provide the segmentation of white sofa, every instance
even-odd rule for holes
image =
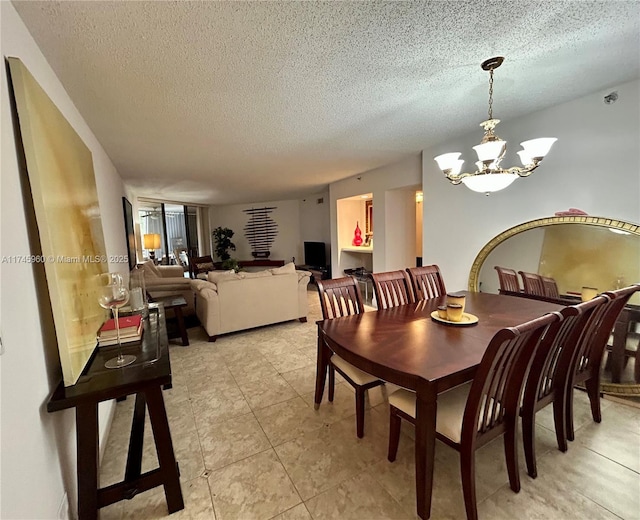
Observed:
[[[146,261],[141,264],[144,274],[145,287],[148,294],[152,297],[160,297],[179,294],[185,298],[187,305],[183,310],[183,315],[191,315],[195,313],[195,297],[189,278],[184,278],[184,270],[182,266],[174,265],[165,266],[161,265],[157,266],[151,261]]]
[[[305,322],[307,318],[308,307],[307,298],[307,285],[311,274],[306,271],[296,271],[294,264],[290,263],[282,267],[256,272],[235,272],[213,271],[208,273],[207,280],[190,280],[196,296],[196,313],[210,340],[215,341],[218,335],[296,319]]]

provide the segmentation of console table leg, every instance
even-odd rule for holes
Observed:
[[[77,477],[78,489],[78,515],[80,520],[93,520],[98,518],[98,490],[99,486],[98,477],[98,406],[96,402],[85,404],[77,404],[76,411],[77,455],[77,467],[78,473]]]
[[[184,503],[180,485],[178,469],[174,453],[166,411],[163,400],[161,388],[157,386],[145,389],[146,400],[155,441],[159,464],[167,503],[168,511],[171,514],[184,508]]]
[[[140,392],[136,396],[134,412],[132,423],[128,454],[125,473],[125,481],[129,482],[138,478],[141,474],[141,469],[143,449],[144,427],[146,411],[146,402],[144,393]]]

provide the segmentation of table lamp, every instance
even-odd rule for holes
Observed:
[[[160,234],[155,233],[153,234],[143,234],[143,244],[145,249],[149,250],[149,259],[155,262],[155,250],[161,248],[161,241]]]

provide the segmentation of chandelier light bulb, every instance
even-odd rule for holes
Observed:
[[[557,139],[553,138],[540,138],[528,140],[521,143],[523,149],[518,152],[522,167],[501,168],[500,163],[504,156],[507,143],[496,135],[493,131],[501,120],[493,118],[493,78],[494,70],[504,62],[504,57],[495,57],[484,61],[481,65],[482,69],[490,73],[489,88],[489,102],[488,119],[479,124],[486,130],[480,144],[473,147],[478,157],[476,164],[477,171],[470,173],[460,173],[465,160],[459,159],[461,153],[445,153],[434,158],[449,181],[455,185],[462,183],[470,189],[477,192],[488,194],[506,188],[519,177],[529,176],[539,165]]]

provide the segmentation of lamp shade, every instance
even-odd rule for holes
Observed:
[[[154,250],[161,248],[161,239],[160,234],[144,234],[143,239],[144,249]]]
[[[483,193],[489,193],[499,191],[507,187],[519,177],[515,174],[505,173],[499,174],[479,174],[463,178],[462,181],[467,187],[473,191]]]

